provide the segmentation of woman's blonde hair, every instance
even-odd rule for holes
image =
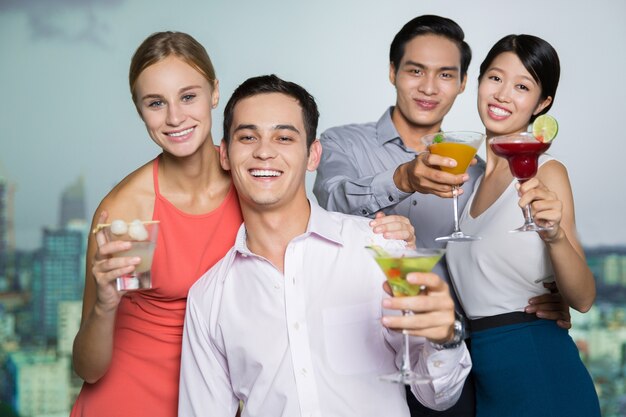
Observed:
[[[179,58],[194,68],[208,80],[211,85],[215,85],[216,76],[213,65],[208,54],[203,46],[191,36],[185,33],[169,31],[155,33],[146,38],[138,48],[132,58],[129,71],[129,84],[133,102],[137,108],[136,82],[139,76],[144,69],[172,55]]]

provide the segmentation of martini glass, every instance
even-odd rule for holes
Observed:
[[[378,246],[368,246],[367,249],[374,258],[386,276],[387,282],[391,288],[394,297],[416,296],[426,292],[426,286],[410,284],[406,279],[407,275],[412,272],[430,272],[445,253],[445,249],[405,248],[384,249]],[[409,333],[403,330],[403,357],[401,369],[396,373],[381,376],[382,380],[409,385],[413,383],[428,383],[433,379],[428,375],[418,374],[412,371],[409,347]],[[414,314],[410,311],[402,310],[404,316]]]
[[[489,141],[489,145],[494,153],[499,156],[507,159],[511,173],[518,181],[521,184],[536,175],[538,167],[538,158],[542,154],[550,147],[551,142],[544,142],[538,141],[532,133],[526,132],[517,134],[493,137]],[[521,227],[510,231],[515,232],[543,231],[552,229],[549,227],[543,227],[538,225],[534,222],[530,208],[530,203],[523,210],[525,221]]]
[[[450,158],[455,159],[458,164],[454,167],[450,167],[440,166],[441,170],[457,175],[465,173],[480,146],[487,136],[479,132],[463,131],[457,132],[443,132],[427,135],[422,138],[422,142],[427,145],[430,153]],[[444,242],[453,241],[471,241],[480,239],[480,237],[467,235],[462,232],[459,226],[458,203],[458,185],[453,185],[453,194],[454,226],[453,232],[449,235],[436,238],[435,240]]]

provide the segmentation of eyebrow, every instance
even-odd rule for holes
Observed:
[[[538,85],[538,82],[531,77],[525,76],[526,75],[521,75],[520,77],[525,79],[537,85]],[[490,67],[487,72],[493,70],[498,71],[502,73],[506,73],[504,70],[498,67]]]
[[[301,133],[295,126],[288,124],[280,124],[276,125],[274,125],[271,129],[276,131],[277,130],[289,130],[299,134]],[[240,124],[235,128],[234,132],[236,132],[240,130],[253,130],[258,131],[259,129],[260,128],[256,125],[252,124]]]
[[[187,86],[180,89],[179,88],[178,94],[181,94],[187,91],[200,88],[202,87],[199,85],[190,85],[192,86]],[[142,95],[141,100],[152,99],[158,99],[163,97],[162,95],[158,94],[147,94],[143,96]]]
[[[429,67],[423,64],[413,61],[409,60],[407,61],[406,61],[404,65],[414,66],[419,68],[428,69]],[[444,66],[437,69],[440,71],[459,71],[459,67],[457,66]]]

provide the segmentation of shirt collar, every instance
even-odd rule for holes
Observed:
[[[378,121],[376,125],[377,139],[380,145],[382,145],[395,139],[400,140],[401,144],[402,143],[401,139],[397,130],[393,122],[391,117],[394,106],[390,106],[388,110],[384,112],[384,113]]]
[[[324,239],[339,245],[343,245],[341,234],[341,224],[338,218],[322,208],[316,203],[309,200],[311,211],[309,221],[305,233],[294,239],[305,238],[310,235],[316,235]],[[247,246],[246,239],[247,234],[244,222],[240,227],[237,234],[234,246],[234,250],[244,255],[254,255]]]

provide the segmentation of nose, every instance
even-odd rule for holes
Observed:
[[[436,81],[436,74],[428,74],[422,78],[420,83],[418,86],[419,91],[426,95],[433,95],[438,93],[438,87]]]
[[[262,160],[266,160],[274,158],[276,156],[276,152],[270,140],[268,140],[261,138],[257,142],[253,152],[253,157]]]
[[[179,104],[176,103],[172,104],[168,104],[167,110],[166,123],[171,126],[177,126],[181,124],[185,119],[183,110]]]
[[[502,102],[509,102],[511,97],[510,92],[510,87],[504,84],[502,84],[494,93],[494,97],[497,101]]]

